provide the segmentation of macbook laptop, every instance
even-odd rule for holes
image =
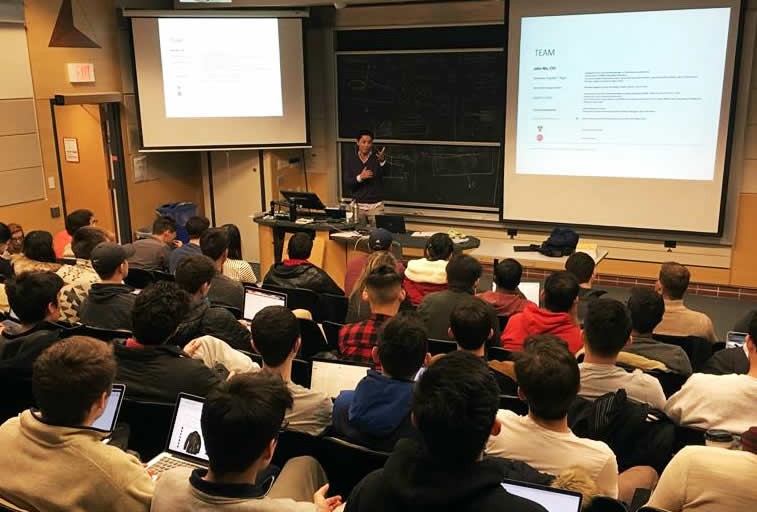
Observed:
[[[164,471],[177,467],[204,468],[208,467],[209,460],[205,450],[205,446],[201,428],[201,416],[205,399],[184,393],[179,393],[173,419],[170,428],[166,450],[158,455],[148,462],[147,467],[148,472],[155,478]]]
[[[104,412],[94,423],[90,428],[106,433],[112,433],[116,426],[125,392],[125,385],[121,384],[113,384],[111,392],[107,400]]]
[[[254,287],[246,287],[245,292],[244,309],[242,317],[246,320],[251,321],[260,310],[268,306],[282,306],[286,307],[287,298],[285,294]]]
[[[342,390],[354,390],[361,379],[366,376],[369,366],[361,363],[347,361],[325,360],[313,359],[312,363],[311,378],[311,390],[318,391],[323,393],[332,398],[336,398]]]
[[[726,339],[726,348],[738,348],[743,346],[746,341],[747,333],[743,333],[732,331],[728,331]]]
[[[394,234],[403,234],[407,233],[404,216],[398,215],[375,215],[376,228],[383,228]]]
[[[532,302],[537,305],[541,304],[540,303],[540,294],[541,282],[521,282],[518,288],[528,300]],[[497,287],[495,282],[492,282],[492,291],[496,291]]]
[[[545,508],[548,512],[580,512],[581,508],[582,495],[580,493],[512,480],[504,480],[502,486],[511,494],[527,499],[540,505]]]

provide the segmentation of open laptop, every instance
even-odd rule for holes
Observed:
[[[111,392],[107,400],[105,409],[103,413],[94,423],[90,428],[106,433],[112,433],[116,425],[125,393],[125,385],[121,384],[113,384]]]
[[[207,468],[209,463],[201,428],[201,416],[205,399],[200,397],[184,393],[179,393],[173,419],[170,428],[166,450],[158,455],[148,462],[147,469],[154,479],[163,472],[176,467]]]
[[[383,228],[394,234],[405,234],[407,233],[404,216],[400,215],[375,215],[376,228]]]
[[[581,508],[582,496],[580,493],[512,480],[504,480],[501,485],[511,494],[527,499],[540,505],[545,508],[548,512],[580,512]]]
[[[540,303],[541,282],[521,282],[518,288],[528,300],[532,302],[537,305],[541,304]],[[496,291],[497,289],[496,283],[492,281],[492,291]]]
[[[332,398],[336,398],[342,390],[354,390],[361,379],[366,376],[369,366],[361,363],[346,361],[319,359],[315,358],[312,362],[311,379],[311,384],[310,389],[321,392]]]
[[[743,347],[746,341],[747,333],[743,333],[732,331],[728,331],[726,339],[726,348],[736,348]]]
[[[287,298],[285,294],[254,287],[245,287],[244,311],[242,316],[246,320],[251,321],[260,310],[268,306],[282,306],[286,307]]]

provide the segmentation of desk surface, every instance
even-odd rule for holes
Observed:
[[[279,219],[269,217],[265,214],[253,216],[253,221],[261,225],[277,228],[302,230],[307,231],[327,231],[334,232],[338,231],[351,230],[355,229],[357,225],[353,223],[340,222],[334,221],[323,221],[307,223],[300,223]]]
[[[429,237],[412,236],[411,234],[393,234],[393,239],[404,248],[415,249],[424,249]],[[481,240],[475,237],[467,236],[464,242],[455,243],[456,247],[461,250],[466,251],[477,248],[481,244]],[[341,234],[333,234],[329,237],[333,240],[340,241],[345,243],[354,242],[362,238],[368,239],[367,235],[359,235],[347,236],[348,232]]]
[[[480,245],[469,254],[484,261],[497,259],[498,260],[509,258],[515,259],[527,266],[547,268],[563,268],[568,257],[560,257],[558,258],[545,256],[537,252],[515,252],[514,247],[520,245],[529,245],[525,243],[512,240],[493,239],[482,239]],[[608,255],[608,251],[598,247],[593,255],[590,250],[586,252],[594,258],[595,262],[599,263]]]

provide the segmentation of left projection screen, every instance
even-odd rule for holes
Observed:
[[[304,145],[308,144],[302,29],[302,21],[296,18],[133,18],[132,25],[142,146],[148,149],[281,146]]]

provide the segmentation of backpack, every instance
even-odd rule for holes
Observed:
[[[547,240],[544,241],[539,248],[539,252],[545,256],[554,257],[558,257],[569,256],[575,252],[579,240],[579,236],[572,228],[554,228]]]

